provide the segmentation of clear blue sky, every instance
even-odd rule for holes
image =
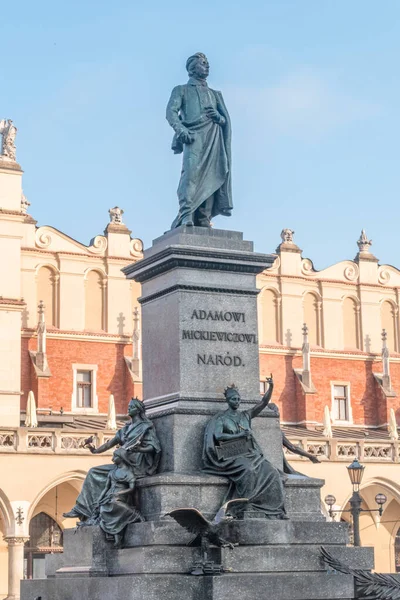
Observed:
[[[103,230],[108,221],[108,208],[118,205],[125,209],[124,221],[147,245],[168,228],[177,210],[176,189],[179,177],[181,158],[170,151],[172,132],[165,119],[165,108],[172,87],[186,81],[185,59],[197,50],[207,53],[211,67],[209,85],[222,91],[233,121],[233,165],[234,217],[215,219],[215,227],[243,230],[246,239],[255,240],[257,251],[274,251],[282,227],[294,228],[296,241],[318,269],[356,254],[356,241],[363,226],[374,243],[372,250],[383,261],[400,267],[398,226],[388,226],[400,221],[400,87],[399,72],[400,40],[400,2],[396,0],[263,0],[143,1],[135,0],[72,0],[61,2],[50,0],[16,0],[2,11],[1,26],[0,117],[13,118],[18,128],[17,157],[24,170],[24,190],[31,203],[30,211],[40,225],[51,224],[84,243]]]

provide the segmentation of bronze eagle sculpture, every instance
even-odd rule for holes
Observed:
[[[220,547],[226,547],[233,548],[237,545],[221,537],[220,533],[223,525],[234,518],[229,511],[233,506],[249,502],[247,498],[238,498],[229,501],[223,504],[216,514],[213,520],[209,521],[200,511],[194,508],[182,508],[173,510],[165,515],[171,517],[180,525],[196,536],[187,544],[193,546],[200,540],[202,552],[202,560],[200,564],[195,565],[191,572],[193,575],[208,574],[212,569],[215,573],[217,569],[221,572],[225,569],[220,565],[214,565],[208,559],[210,544]]]
[[[353,569],[345,565],[331,555],[325,548],[321,547],[321,552],[323,560],[334,570],[345,574],[349,574],[353,576],[355,580],[355,584],[358,598],[362,598],[374,600],[400,600],[400,581],[394,577],[388,574],[375,573],[365,570]]]

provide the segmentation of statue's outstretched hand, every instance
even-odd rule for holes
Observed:
[[[317,464],[315,463],[319,463],[321,462],[318,458],[317,456],[311,456],[310,459],[312,463]]]

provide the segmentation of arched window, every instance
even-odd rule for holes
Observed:
[[[278,306],[278,298],[274,291],[266,288],[260,295],[259,305],[260,309],[259,314],[259,322],[260,342],[261,344],[274,343],[279,343],[279,329]]]
[[[383,301],[381,308],[381,319],[382,329],[385,329],[387,334],[387,343],[389,350],[393,352],[397,351],[396,336],[396,324],[395,309],[392,303],[388,301]]]
[[[44,266],[39,269],[37,276],[37,303],[42,300],[45,306],[45,318],[47,327],[58,327],[57,302],[57,276],[55,272],[51,267]]]
[[[85,283],[85,330],[100,331],[105,329],[104,316],[104,289],[102,276],[99,272],[92,270],[87,275]]]
[[[306,324],[308,328],[308,332],[309,340],[310,345],[320,345],[319,317],[318,300],[316,296],[312,293],[308,293],[304,295],[303,304],[303,319]]]
[[[45,555],[51,552],[58,552],[62,551],[62,530],[58,525],[50,516],[43,512],[41,512],[30,520],[29,531],[30,539],[26,542],[24,553],[26,563],[25,572],[25,577],[29,579],[45,578],[44,563]]]
[[[344,348],[349,349],[360,349],[359,338],[358,307],[354,299],[348,297],[343,300],[343,330]]]

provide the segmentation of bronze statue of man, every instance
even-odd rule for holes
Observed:
[[[175,132],[172,148],[176,154],[183,153],[183,162],[180,182],[178,188],[179,212],[171,227],[172,229],[181,225],[210,227],[212,217],[219,215],[230,216],[232,209],[231,174],[231,132],[230,119],[221,92],[210,89],[206,82],[209,72],[209,64],[205,54],[197,53],[187,59],[186,66],[189,76],[188,83],[174,87],[167,108],[166,117]]]

